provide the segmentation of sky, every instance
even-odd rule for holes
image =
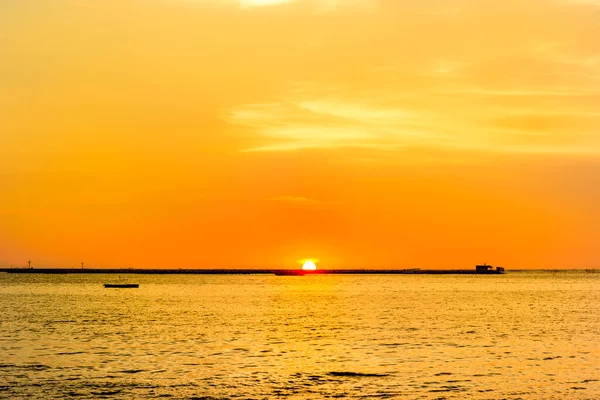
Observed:
[[[40,267],[93,267],[172,268],[295,268],[299,259],[316,258],[318,268],[471,268],[483,262],[511,269],[542,268],[600,268],[597,237],[600,224],[600,19],[599,0],[53,0],[0,0],[0,266],[31,264]]]

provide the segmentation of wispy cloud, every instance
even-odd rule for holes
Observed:
[[[306,126],[296,126],[268,127],[262,131],[263,135],[275,139],[280,142],[267,147],[250,149],[250,151],[288,150],[306,148],[326,148],[353,145],[359,146],[365,144],[372,136],[357,128],[327,127],[304,125]]]
[[[316,149],[339,149],[396,151],[409,148],[470,149],[499,152],[534,151],[578,152],[583,150],[600,153],[600,122],[593,115],[600,100],[600,54],[596,38],[600,34],[596,17],[600,0],[542,0],[524,3],[519,0],[457,0],[450,3],[433,0],[414,2],[379,0],[180,0],[184,3],[203,5],[192,12],[202,11],[189,20],[174,19],[173,31],[181,46],[168,46],[161,50],[166,56],[155,57],[154,47],[148,46],[148,66],[162,65],[155,75],[164,75],[175,66],[181,71],[181,81],[163,99],[178,99],[183,92],[185,101],[207,100],[203,107],[221,111],[220,116],[244,139],[227,144],[243,152],[289,152]],[[86,5],[122,4],[117,1],[71,0]],[[195,49],[206,51],[206,56],[194,57]],[[226,27],[228,34],[217,34],[217,27]],[[194,25],[200,17],[204,18],[201,30]],[[160,47],[164,42],[157,37],[150,41]],[[195,88],[188,82],[204,82]],[[314,15],[323,9],[327,15]]]
[[[277,103],[243,106],[230,112],[226,118],[229,122],[253,129],[262,136],[269,139],[271,143],[246,149],[243,151],[286,151],[313,148],[359,147],[388,149],[402,146],[409,142],[430,137],[435,134],[427,127],[427,119],[416,111],[409,111],[401,108],[379,107],[364,104],[326,99],[310,99],[289,100]]]
[[[369,149],[392,150],[410,147],[458,149],[476,149],[498,152],[554,152],[558,153],[600,152],[600,138],[590,134],[600,125],[598,113],[575,102],[572,107],[543,107],[544,102],[559,98],[562,103],[579,98],[593,98],[600,94],[589,88],[555,88],[490,89],[468,85],[451,89],[437,89],[423,92],[410,106],[375,106],[376,101],[383,102],[391,96],[383,90],[378,96],[371,93],[362,99],[344,102],[338,98],[289,99],[281,102],[243,106],[233,110],[227,116],[228,122],[249,128],[263,138],[262,144],[241,150],[247,152],[295,151],[305,149],[326,149],[350,147]],[[482,106],[482,99],[523,98],[509,107]]]
[[[568,97],[591,96],[596,96],[600,95],[600,90],[583,88],[575,89],[554,89],[556,90],[548,89],[513,89],[515,90],[508,89],[504,90],[500,89],[484,88],[470,88],[466,87],[459,89],[443,89],[439,91],[440,93],[455,94],[470,94],[488,96],[528,97]]]
[[[379,108],[373,107],[363,104],[359,104],[345,103],[340,101],[314,100],[312,101],[299,101],[298,107],[318,115],[335,117],[347,120],[355,121],[360,123],[375,124],[383,124],[396,123],[399,121],[407,121],[412,119],[412,113],[405,110],[388,108]]]

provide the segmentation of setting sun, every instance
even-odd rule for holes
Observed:
[[[303,263],[302,270],[307,271],[313,271],[317,269],[315,263],[311,260],[307,260]]]

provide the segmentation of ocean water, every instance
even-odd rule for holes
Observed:
[[[293,277],[225,275],[215,276],[187,275],[123,275],[124,280],[140,283],[140,289],[104,289],[101,283],[119,280],[115,275],[25,275],[0,273],[0,398],[129,398],[266,399],[278,397],[296,399],[350,398],[457,399],[600,399],[600,273],[570,272],[511,272],[501,276],[454,275],[357,275]]]

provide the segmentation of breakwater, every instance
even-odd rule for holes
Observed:
[[[179,274],[202,275],[245,275],[264,274],[287,275],[323,275],[346,274],[377,274],[379,275],[400,274],[474,274],[491,275],[502,274],[503,271],[492,270],[486,271],[477,271],[474,269],[406,269],[324,269],[313,271],[304,271],[295,269],[135,269],[131,268],[121,269],[98,269],[66,268],[0,268],[0,272],[24,274]]]

